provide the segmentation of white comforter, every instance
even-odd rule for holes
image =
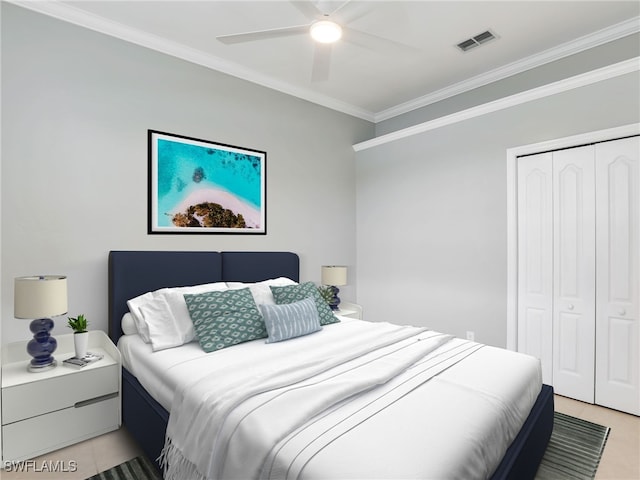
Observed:
[[[218,352],[180,363],[178,386],[173,397],[164,456],[168,464],[166,479],[236,479],[330,478],[337,479],[390,478],[485,478],[490,476],[523,423],[540,390],[539,364],[530,357],[464,341],[435,332],[387,324],[355,321],[332,325],[318,333],[280,343],[255,345],[251,355],[237,358],[232,369]],[[500,371],[486,372],[487,365]],[[508,379],[510,386],[501,385]]]

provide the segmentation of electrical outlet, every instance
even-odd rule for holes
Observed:
[[[471,341],[475,341],[475,333],[472,331],[468,331],[467,330],[466,335],[467,340]]]

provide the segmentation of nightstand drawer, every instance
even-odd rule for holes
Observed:
[[[120,397],[118,396],[75,408],[72,407],[7,425],[2,427],[3,454],[3,461],[18,461],[33,457],[119,428]]]
[[[115,364],[98,368],[85,367],[87,370],[73,371],[68,374],[13,386],[2,389],[2,421],[3,425],[71,407],[80,402],[119,391],[119,364]],[[38,380],[35,376],[40,374],[34,372],[34,380]]]

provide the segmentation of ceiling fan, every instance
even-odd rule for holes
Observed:
[[[329,79],[330,61],[333,44],[341,39],[365,48],[380,49],[391,46],[415,50],[410,47],[363,31],[348,27],[347,24],[369,13],[370,9],[348,19],[344,13],[351,0],[347,0],[327,14],[310,1],[291,1],[290,3],[305,15],[311,21],[307,24],[218,36],[216,39],[226,44],[232,44],[263,40],[281,37],[308,34],[315,40],[313,64],[311,78],[312,82],[323,81]]]

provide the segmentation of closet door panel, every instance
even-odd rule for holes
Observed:
[[[595,322],[595,208],[594,146],[588,146],[553,152],[553,158],[553,359],[553,386],[557,393],[590,403],[594,402]]]
[[[640,265],[640,137],[633,137],[625,139],[602,143],[596,146],[597,245],[597,294],[596,353],[597,357],[596,376],[596,403],[638,415],[640,414],[640,339],[639,313],[640,291],[639,275]]]
[[[616,355],[609,355],[610,361],[607,376],[610,381],[628,385],[633,383],[633,370],[629,361],[633,355],[634,321],[610,315],[608,320],[608,329],[607,334],[609,342],[608,347],[609,351],[616,351]]]
[[[552,384],[552,346],[549,340],[552,335],[552,308],[553,280],[552,269],[553,263],[552,248],[553,244],[552,231],[552,155],[548,153],[519,158],[518,163],[518,342],[518,351],[527,353],[541,359],[543,379],[545,383]]]

